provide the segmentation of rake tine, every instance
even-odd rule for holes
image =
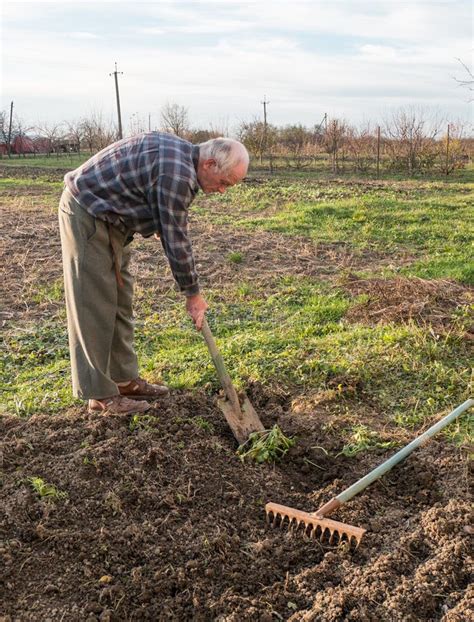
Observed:
[[[317,538],[322,542],[325,541],[331,544],[337,539],[339,543],[345,538],[351,543],[354,538],[357,545],[365,532],[363,529],[342,523],[320,516],[277,504],[270,503],[265,506],[267,517],[272,527],[278,526],[282,529],[287,527],[291,533],[295,533],[300,530],[304,537],[313,540]]]

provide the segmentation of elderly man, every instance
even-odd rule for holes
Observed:
[[[146,411],[150,407],[147,401],[168,393],[168,387],[148,383],[139,377],[137,359],[133,346],[133,329],[132,308],[133,279],[129,271],[130,243],[136,232],[147,238],[153,234],[160,239],[178,287],[185,296],[186,308],[197,329],[201,329],[207,305],[200,292],[188,230],[188,209],[199,189],[206,193],[225,192],[227,188],[241,181],[247,172],[249,157],[244,145],[231,139],[219,138],[196,145],[174,136],[156,132],[150,132],[114,143],[65,176],[65,187],[59,206],[59,218],[63,260],[68,328],[74,396],[89,400],[89,412],[128,413]]]

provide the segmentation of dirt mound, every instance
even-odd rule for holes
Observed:
[[[251,392],[266,427],[279,420],[287,433],[300,433],[299,441],[283,464],[277,466],[242,464],[235,454],[235,443],[211,398],[204,393],[174,394],[154,411],[151,418],[90,417],[78,409],[56,417],[38,415],[26,420],[6,416],[0,419],[0,434],[3,457],[3,484],[0,500],[3,613],[7,620],[215,620],[230,622],[246,620],[444,620],[448,622],[468,619],[468,550],[467,545],[466,456],[459,450],[436,439],[337,513],[337,519],[369,529],[360,550],[324,545],[266,527],[263,506],[269,500],[311,511],[381,461],[383,455],[361,454],[351,460],[332,451],[335,441],[325,429],[322,414],[289,412],[290,396],[265,394],[254,387]],[[40,477],[68,496],[49,502],[34,491],[28,477]]]
[[[421,324],[431,324],[436,330],[445,332],[454,326],[456,322],[456,316],[474,302],[474,289],[448,280],[427,280],[415,277],[407,278],[402,277],[382,279],[383,278],[363,279],[351,275],[344,284],[344,289],[354,296],[364,295],[365,299],[351,308],[345,316],[351,321],[364,322],[372,324],[379,323],[414,321]],[[474,328],[471,324],[469,333],[474,340]]]

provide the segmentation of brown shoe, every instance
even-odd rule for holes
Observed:
[[[145,401],[138,401],[129,399],[120,395],[116,395],[111,397],[98,400],[96,399],[89,399],[89,405],[88,410],[90,414],[95,414],[99,413],[104,414],[128,414],[148,411],[151,406]]]
[[[118,386],[121,395],[128,398],[141,400],[146,399],[151,399],[151,400],[159,398],[169,394],[169,388],[164,385],[152,384],[141,378],[136,378],[124,386]]]

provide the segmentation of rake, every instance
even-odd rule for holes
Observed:
[[[351,545],[355,543],[357,547],[366,531],[367,530],[327,518],[332,513],[387,472],[435,434],[457,418],[462,413],[474,404],[474,399],[468,399],[454,410],[384,462],[348,488],[325,504],[315,512],[310,513],[271,502],[266,504],[265,509],[268,523],[274,526],[287,527],[294,532],[299,531],[312,538],[317,538],[321,541],[328,540],[330,545],[346,541]]]

